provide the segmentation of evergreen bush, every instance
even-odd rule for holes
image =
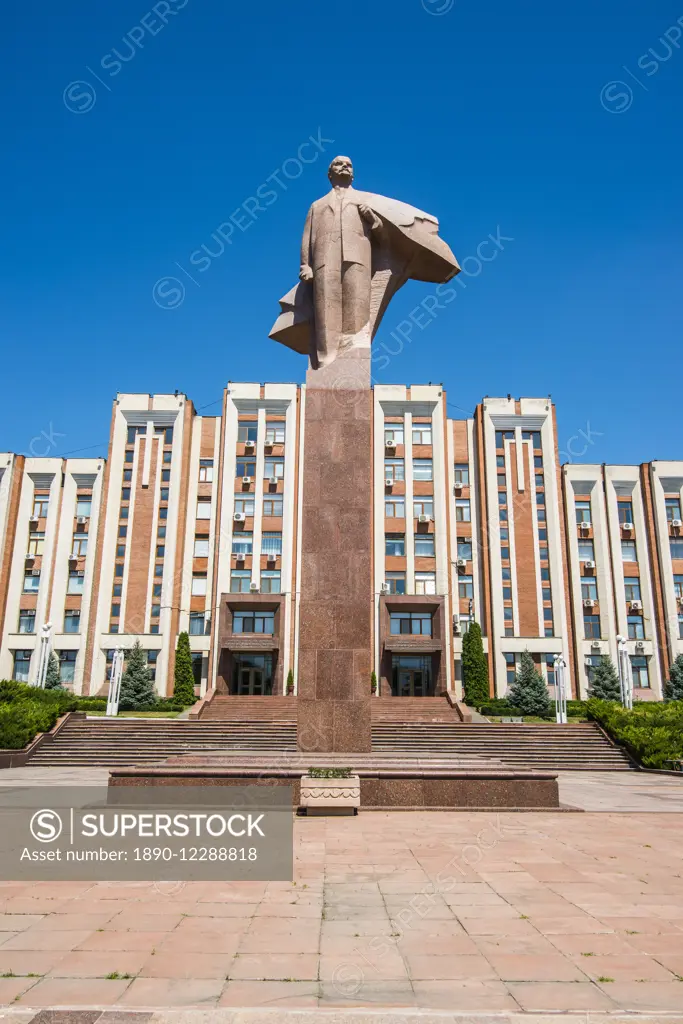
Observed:
[[[464,701],[469,706],[477,707],[490,699],[490,695],[487,659],[483,649],[481,628],[478,623],[472,622],[462,640],[462,666]]]
[[[122,675],[119,705],[119,710],[152,710],[157,702],[157,698],[150,672],[147,666],[145,653],[141,647],[138,640],[129,652],[125,670]]]
[[[599,723],[615,741],[624,745],[635,758],[646,767],[658,769],[664,767],[666,761],[683,759],[683,702],[673,701],[668,703],[650,702],[639,702],[631,711],[614,702],[591,699],[587,706],[589,716]]]
[[[195,687],[191,653],[188,632],[181,632],[178,638],[176,649],[174,675],[174,683],[173,698],[176,703],[183,706],[192,706],[196,700],[194,686]]]
[[[679,654],[670,668],[669,678],[665,685],[665,696],[667,701],[683,701],[683,654]]]
[[[621,703],[621,687],[617,671],[609,656],[602,655],[598,664],[593,671],[593,677],[588,690],[589,698],[606,701],[612,701]]]
[[[531,655],[528,650],[521,653],[520,669],[517,673],[514,681],[511,685],[507,695],[511,704],[520,709],[523,715],[543,717],[549,717],[551,713],[551,703],[546,682],[537,670]]]
[[[45,690],[60,689],[64,689],[61,680],[59,660],[54,652],[51,652],[49,656],[45,682]]]

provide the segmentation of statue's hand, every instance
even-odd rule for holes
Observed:
[[[302,282],[309,282],[313,280],[314,276],[313,271],[310,266],[306,265],[302,265],[300,269],[299,277]]]
[[[382,227],[382,221],[368,205],[361,203],[358,207],[360,215],[369,225],[372,230],[376,230]]]

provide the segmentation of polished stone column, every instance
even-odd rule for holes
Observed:
[[[307,372],[304,432],[302,566],[299,647],[297,742],[301,751],[367,752],[371,750],[372,588],[372,392],[370,388],[370,349],[339,357],[330,366]]]

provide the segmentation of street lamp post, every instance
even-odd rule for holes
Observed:
[[[49,621],[43,625],[41,632],[39,654],[37,673],[35,681],[33,685],[39,688],[45,687],[47,673],[51,651],[51,632],[52,626]]]
[[[561,654],[557,654],[554,658],[555,688],[556,723],[561,724],[567,724],[568,720],[567,715],[566,680],[566,662]]]
[[[627,646],[626,638],[618,634],[617,639],[617,650],[618,670],[621,692],[621,701],[623,706],[630,710],[633,706],[633,685],[631,664]]]
[[[108,698],[106,712],[106,716],[116,716],[118,712],[124,656],[123,648],[117,647],[114,652],[110,676]]]

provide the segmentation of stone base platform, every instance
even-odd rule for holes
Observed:
[[[158,765],[111,769],[109,786],[139,786],[292,785],[294,806],[299,807],[301,777],[311,768],[347,767],[360,776],[361,808],[386,809],[394,808],[417,809],[429,808],[534,810],[559,809],[557,773],[549,771],[512,768],[494,759],[403,755],[399,753],[381,754],[289,753],[273,752],[188,755],[173,757]]]

